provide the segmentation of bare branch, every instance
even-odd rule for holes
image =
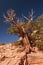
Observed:
[[[33,14],[34,14],[33,9],[32,9],[30,14],[28,18],[28,23],[26,24],[25,31],[26,31],[29,29],[30,21],[31,23],[34,17]]]
[[[16,12],[15,14],[14,10],[11,9],[7,11],[7,13],[8,17],[12,19],[13,18],[15,18]]]
[[[4,18],[6,22],[12,22],[14,19],[16,15],[17,14],[13,11],[15,10],[10,9],[12,10],[8,10],[7,12],[7,16],[3,15]]]
[[[27,21],[28,19],[26,16],[22,15]]]

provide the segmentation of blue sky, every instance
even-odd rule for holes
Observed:
[[[3,12],[4,14],[7,10],[12,8],[13,9],[14,9],[17,14],[17,16],[21,17],[19,16],[23,14],[26,16],[27,16],[29,11],[33,8],[35,11],[35,16],[37,17],[42,14],[43,14],[43,0],[0,0],[0,43],[3,42],[7,43],[15,41],[19,38],[18,37],[14,35],[8,35],[7,32],[9,25],[10,24],[6,24],[3,19]]]

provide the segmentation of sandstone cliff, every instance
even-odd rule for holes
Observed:
[[[13,45],[14,44],[8,43],[10,44],[0,45],[0,65],[28,65],[26,64],[31,65],[43,65],[43,53],[38,51],[37,53],[32,52],[27,54],[27,56],[24,48],[25,47],[20,46],[22,45],[17,46]],[[27,58],[27,59],[26,60],[26,58]]]

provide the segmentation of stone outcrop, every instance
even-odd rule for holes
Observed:
[[[27,56],[24,48],[25,47],[19,46],[21,45],[17,46],[13,45],[14,44],[8,43],[10,44],[0,45],[0,65],[43,65],[43,53],[41,52],[33,53],[35,52],[28,53]]]

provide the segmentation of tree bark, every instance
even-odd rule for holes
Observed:
[[[31,51],[35,52],[34,48],[32,47],[29,39],[27,34],[25,34],[23,38],[22,36],[22,42],[24,47],[26,51],[26,53],[29,53]]]
[[[25,52],[29,52],[30,50],[30,46],[31,48],[30,42],[26,33],[23,38],[22,36],[23,47],[24,46],[27,51]]]

